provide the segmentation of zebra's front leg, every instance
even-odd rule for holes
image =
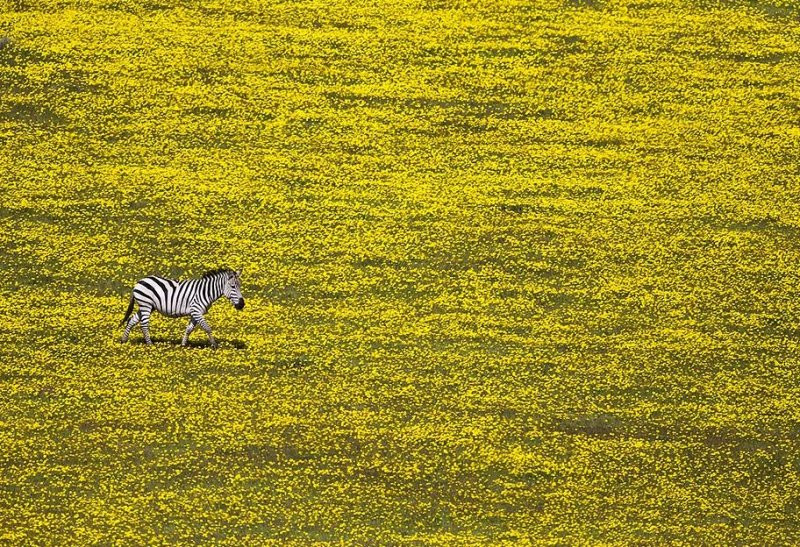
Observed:
[[[209,324],[202,315],[193,315],[193,320],[207,333],[209,340],[211,348],[217,348],[217,343],[212,334],[211,328]]]
[[[197,322],[193,319],[190,319],[181,343],[183,347],[187,346],[189,336],[196,326]]]
[[[139,312],[132,314],[127,324],[121,337],[120,341],[124,343],[128,341],[130,333],[134,326],[138,323],[140,319]]]
[[[149,330],[149,320],[151,313],[152,309],[140,309],[140,324],[143,334],[144,340],[147,345],[152,345],[153,343],[150,337]]]

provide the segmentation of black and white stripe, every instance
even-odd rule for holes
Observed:
[[[137,282],[133,289],[128,309],[122,323],[126,325],[121,341],[126,342],[133,327],[140,322],[146,344],[152,344],[149,333],[149,318],[154,310],[169,317],[189,316],[190,320],[182,340],[183,347],[187,344],[190,334],[198,324],[207,334],[212,348],[217,346],[209,325],[204,316],[210,306],[218,299],[225,296],[239,311],[246,305],[241,294],[241,270],[237,271],[225,268],[208,272],[199,278],[181,281],[155,276],[149,276]],[[132,315],[134,303],[138,305],[138,312]]]

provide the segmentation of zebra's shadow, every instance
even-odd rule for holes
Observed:
[[[218,344],[220,349],[230,349],[231,347],[238,350],[246,349],[246,343],[240,340],[234,339],[216,338]],[[181,347],[181,339],[173,339],[150,337],[154,345],[167,345],[175,347]],[[186,346],[187,349],[199,349],[210,348],[208,340],[189,340]],[[145,345],[143,338],[131,338],[129,342],[134,345]]]

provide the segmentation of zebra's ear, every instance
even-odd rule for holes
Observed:
[[[243,269],[244,268],[240,268],[236,273],[236,275],[237,277],[241,277]]]

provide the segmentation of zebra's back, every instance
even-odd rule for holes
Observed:
[[[141,305],[142,301],[150,304],[154,309],[167,316],[176,317],[189,315],[191,306],[194,296],[194,287],[196,280],[179,281],[158,276],[149,276],[138,281],[134,287],[133,294]]]

